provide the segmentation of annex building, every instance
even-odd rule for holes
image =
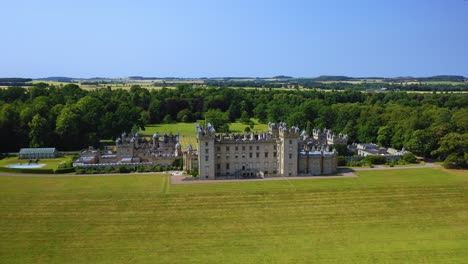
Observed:
[[[153,134],[152,139],[142,138],[138,132],[133,135],[122,133],[120,137],[116,139],[115,146],[109,146],[102,150],[96,150],[92,148],[85,150],[80,153],[80,158],[74,161],[73,166],[78,167],[113,167],[122,165],[127,166],[142,166],[165,165],[172,165],[176,160],[181,158],[182,152],[178,134],[174,135],[165,133],[161,136],[157,133]]]
[[[190,145],[184,153],[184,169],[188,171],[198,169],[200,179],[241,178],[262,178],[266,176],[307,176],[331,174],[337,172],[337,151],[324,150],[331,145],[326,143],[346,144],[346,135],[336,136],[327,130],[320,131],[316,130],[313,137],[309,137],[297,127],[287,127],[285,123],[269,123],[269,132],[231,135],[216,135],[216,131],[209,123],[201,126],[197,124],[196,130],[197,134],[197,151],[193,150]]]

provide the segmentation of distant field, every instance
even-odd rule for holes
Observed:
[[[152,136],[157,131],[160,135],[166,132],[168,134],[172,132],[174,134],[178,132],[180,135],[180,141],[183,149],[185,149],[189,143],[193,146],[196,146],[196,123],[183,123],[179,123],[169,124],[155,124],[146,126],[145,130],[140,130],[140,133],[145,136]],[[231,123],[230,130],[234,133],[242,133],[247,125],[240,122],[234,122],[236,123]],[[263,131],[268,131],[268,124],[259,124],[257,120],[252,119],[255,124],[252,130],[256,132]]]
[[[294,187],[284,181],[271,181],[170,185],[167,174],[117,176],[50,178],[0,177],[0,258],[3,263],[261,263],[465,263],[468,258],[468,172],[437,169],[409,169],[411,170],[361,171],[358,178],[297,180],[291,181]]]

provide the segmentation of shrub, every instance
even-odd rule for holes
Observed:
[[[73,168],[59,168],[54,171],[55,174],[59,174],[68,173],[75,172],[75,168],[71,167]]]
[[[443,165],[444,168],[453,169],[467,169],[468,167],[467,160],[462,157],[455,154],[451,154],[444,160]]]
[[[366,156],[363,160],[363,162],[367,164],[367,163],[374,164],[385,164],[386,162],[386,160],[384,156],[379,156],[369,155],[371,156]]]
[[[409,152],[405,152],[407,153],[403,154],[402,159],[403,160],[409,163],[416,163],[416,157],[413,153]]]
[[[127,173],[131,172],[131,169],[127,168],[129,167],[124,166],[120,166],[117,168],[117,172],[122,173]]]

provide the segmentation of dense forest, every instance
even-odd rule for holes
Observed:
[[[97,145],[100,139],[114,139],[123,131],[129,131],[136,126],[143,128],[148,124],[168,122],[190,122],[207,118],[218,124],[218,131],[227,132],[226,123],[241,119],[256,118],[262,122],[275,121],[285,121],[290,125],[295,125],[308,130],[313,127],[328,128],[348,134],[350,142],[374,142],[399,149],[404,147],[421,156],[445,160],[454,167],[466,167],[468,158],[468,94],[444,93],[429,93],[423,94],[399,92],[377,93],[364,93],[350,89],[339,92],[323,92],[312,90],[254,89],[199,88],[188,85],[179,85],[174,89],[147,90],[135,85],[128,90],[104,88],[88,91],[82,90],[77,84],[69,84],[58,87],[38,82],[32,87],[10,87],[0,90],[0,152],[18,151],[20,147],[32,147],[53,146],[63,150],[76,150],[92,145]]]

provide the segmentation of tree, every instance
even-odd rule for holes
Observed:
[[[409,152],[405,152],[407,153],[403,154],[402,159],[403,160],[409,163],[416,163],[416,157],[413,153]]]
[[[434,145],[433,139],[431,134],[430,131],[424,130],[417,130],[412,133],[412,135],[410,139],[407,143],[407,148],[413,152],[418,155],[421,155],[426,157],[429,156],[432,149]]]
[[[192,121],[192,112],[188,109],[184,109],[180,111],[179,111],[177,115],[177,120],[183,122],[188,122]]]
[[[205,115],[206,121],[210,123],[214,127],[217,132],[225,132],[225,133],[229,132],[229,123],[230,125],[229,119],[227,115],[228,114],[217,109],[211,109],[207,111],[206,110]]]
[[[168,124],[172,123],[173,121],[171,115],[166,115],[163,120],[163,123]]]
[[[60,142],[62,146],[66,149],[74,149],[82,147],[80,143],[81,142],[80,129],[80,119],[73,108],[68,104],[65,108],[63,108],[60,114],[57,118],[56,125],[56,131],[60,138]]]
[[[34,148],[47,146],[49,144],[48,139],[50,134],[50,130],[48,126],[47,120],[38,114],[36,114],[33,118],[28,124],[29,128],[29,146]]]
[[[306,119],[305,114],[301,111],[294,111],[289,117],[287,120],[287,124],[297,126],[303,129],[305,126]]]
[[[467,168],[468,156],[468,133],[462,134],[453,132],[448,134],[441,139],[439,148],[431,153],[434,155],[439,155],[440,158],[445,160],[444,166],[448,168]]]
[[[267,108],[266,104],[262,103],[260,103],[255,107],[253,111],[255,118],[257,118],[259,121],[264,123],[268,121],[267,117],[267,113],[266,108]]]
[[[312,124],[310,121],[307,121],[306,126],[306,132],[308,136],[312,136],[313,129]]]
[[[386,147],[390,146],[392,137],[392,133],[393,135],[391,128],[387,126],[381,126],[378,131],[377,134],[377,141],[379,145]]]
[[[240,116],[240,121],[244,124],[248,124],[250,120],[248,113],[246,111],[242,111],[241,118]]]

